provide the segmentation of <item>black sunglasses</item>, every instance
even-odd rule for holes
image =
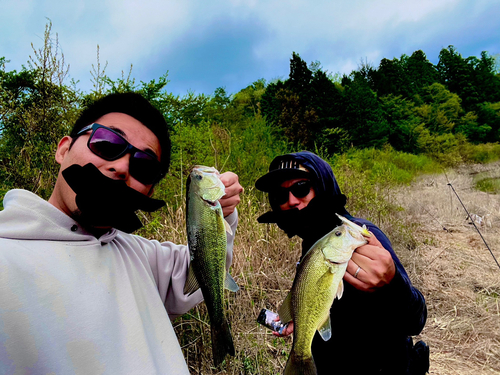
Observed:
[[[287,188],[280,187],[269,192],[269,199],[280,205],[286,203],[289,199],[289,195],[290,191],[296,198],[303,198],[308,195],[310,191],[312,186],[311,181],[307,180],[302,180],[304,181],[299,181]]]
[[[112,129],[96,123],[94,123],[81,129],[77,134],[77,137],[92,129],[92,132],[87,143],[88,148],[96,155],[107,161],[113,161],[120,158],[127,153],[131,154],[129,169],[130,174],[138,181],[146,185],[155,184],[161,177],[161,164],[153,153],[141,150],[133,146],[121,135]]]

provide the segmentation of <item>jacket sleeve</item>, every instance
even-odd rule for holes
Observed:
[[[183,293],[185,283],[188,273],[190,258],[188,247],[185,245],[178,245],[171,242],[156,243],[156,251],[149,255],[149,260],[158,289],[162,300],[171,320],[187,312],[202,301],[203,297],[200,289],[188,296]],[[226,269],[229,270],[232,263],[234,236],[236,232],[238,217],[236,209],[232,214],[225,218],[230,225],[233,233],[232,235],[227,233]]]
[[[425,299],[420,291],[413,286],[407,273],[394,251],[388,238],[378,227],[367,221],[367,227],[377,238],[386,250],[390,252],[396,268],[396,272],[392,281],[375,293],[384,301],[380,306],[385,306],[390,315],[398,323],[397,325],[405,335],[411,336],[419,334],[422,330],[425,324],[427,317],[427,311]]]

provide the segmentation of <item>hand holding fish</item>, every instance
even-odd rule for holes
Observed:
[[[368,292],[373,292],[382,287],[390,283],[394,277],[396,270],[394,262],[391,255],[381,244],[373,234],[368,240],[368,243],[356,249],[352,256],[347,267],[347,271],[344,276],[345,281],[351,284],[357,289]]]
[[[225,187],[225,195],[218,200],[221,205],[224,217],[226,217],[234,212],[235,207],[240,203],[240,194],[244,191],[243,187],[239,184],[239,180],[237,175],[232,172],[225,172],[220,175],[220,179]]]

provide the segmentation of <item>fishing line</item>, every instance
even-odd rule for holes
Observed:
[[[472,223],[482,239],[486,246],[496,263],[499,269],[500,269],[500,265],[487,243],[482,235],[468,211],[455,190],[451,183],[446,184],[450,186],[453,191],[467,214]]]
[[[429,216],[431,216],[435,221],[439,223],[439,224],[442,228],[444,230],[447,232],[451,232],[433,215],[424,207],[423,208]]]

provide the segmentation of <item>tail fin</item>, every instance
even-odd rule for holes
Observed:
[[[317,375],[317,370],[314,361],[312,357],[304,358],[300,359],[300,358],[296,356],[293,348],[290,354],[284,371],[284,375]]]
[[[215,326],[217,325],[212,325],[211,329],[212,347],[214,363],[216,367],[225,360],[226,354],[228,354],[235,357],[235,351],[232,337],[229,326],[226,319],[224,318],[221,325]]]

